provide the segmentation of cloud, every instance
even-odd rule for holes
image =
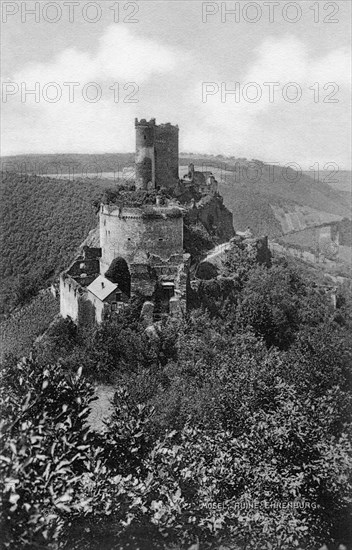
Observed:
[[[51,63],[31,63],[13,75],[15,81],[24,81],[29,83],[38,81],[44,83],[52,81],[72,81],[85,82],[100,80],[124,79],[126,81],[134,81],[143,82],[153,75],[174,70],[177,60],[176,52],[149,39],[138,37],[125,27],[113,25],[108,27],[100,39],[96,53],[92,54],[69,48],[57,55]]]
[[[74,103],[68,102],[68,89],[64,87],[62,99],[55,104],[41,100],[37,104],[30,98],[23,104],[19,93],[3,104],[3,154],[54,152],[95,152],[134,151],[134,134],[133,123],[135,117],[156,117],[158,121],[171,121],[180,125],[181,150],[259,158],[268,161],[308,163],[333,161],[344,167],[349,167],[348,134],[348,110],[350,89],[349,66],[349,51],[341,46],[323,55],[314,54],[307,42],[292,34],[267,37],[252,50],[245,48],[239,73],[238,50],[232,52],[237,70],[222,74],[230,64],[215,62],[211,55],[206,63],[199,63],[200,54],[196,48],[184,51],[138,35],[124,27],[117,25],[107,27],[91,53],[74,48],[68,48],[60,52],[48,63],[29,63],[8,76],[11,81],[26,82],[30,89],[38,81],[41,86],[49,82],[79,82]],[[250,82],[257,82],[262,91],[262,97],[254,104],[242,98],[236,103],[233,95],[228,95],[225,104],[221,102],[220,92],[202,102],[202,81],[217,79],[218,84],[225,79],[229,90],[237,80],[243,85]],[[96,82],[102,89],[102,99],[96,103],[90,103],[82,97],[82,86],[89,82]],[[298,103],[291,103],[282,98],[282,87],[289,82],[297,82],[302,90],[302,97]],[[126,82],[136,82],[139,87],[138,103],[125,103],[126,97],[132,89],[123,90]],[[324,90],[324,84],[335,81],[339,87],[336,93],[339,103],[324,103],[324,99],[335,90],[331,87]],[[265,82],[279,82],[280,86],[275,89],[275,102],[270,104]],[[115,82],[120,83],[120,101],[115,104],[110,86]],[[314,103],[313,83],[319,83],[319,103]]]
[[[254,87],[248,88],[246,97],[241,94],[237,103],[233,94],[227,94],[225,102],[221,102],[221,91],[207,98],[207,102],[202,102],[202,82],[198,81],[189,92],[195,116],[202,121],[201,125],[205,138],[203,143],[193,141],[192,131],[188,131],[185,140],[184,149],[191,150],[206,151],[209,146],[206,136],[212,136],[212,152],[218,153],[259,158],[276,161],[283,160],[301,162],[311,162],[318,161],[322,158],[344,164],[348,162],[349,154],[346,145],[348,138],[348,131],[346,107],[349,103],[350,80],[349,75],[349,51],[344,48],[335,49],[322,57],[314,57],[305,44],[295,36],[287,35],[280,38],[268,37],[254,51],[254,61],[243,70],[240,84],[243,91],[245,83],[256,83],[262,95],[257,102],[245,101],[254,97],[256,91]],[[295,96],[295,87],[286,88],[287,96],[283,97],[283,87],[290,82],[296,83],[301,89],[302,97],[296,103],[288,101]],[[263,85],[270,82],[280,83],[274,90],[274,102],[269,102],[269,87]],[[226,84],[228,89],[234,89],[237,78],[231,75]],[[319,83],[319,101],[315,103],[314,87],[314,83]],[[330,98],[338,99],[338,103],[328,103],[323,101]],[[336,83],[337,85],[323,87],[328,83]]]
[[[33,89],[38,82],[39,99],[36,103],[34,95],[28,94],[25,102],[21,102],[21,93],[9,97],[3,105],[3,154],[13,154],[17,152],[65,152],[69,151],[82,152],[100,152],[134,150],[133,124],[136,113],[140,108],[138,102],[148,101],[145,93],[152,79],[162,79],[177,68],[179,56],[176,51],[149,39],[137,36],[124,26],[108,26],[97,44],[96,50],[91,54],[70,48],[58,53],[50,63],[30,63],[8,76],[7,80],[20,84],[24,82],[27,90]],[[63,83],[80,83],[71,90],[74,95],[74,102],[70,102],[69,87]],[[55,98],[58,85],[62,95],[56,103],[46,100]],[[100,90],[102,95],[96,103],[90,102]],[[114,90],[110,88],[116,82],[119,86],[119,96]],[[45,85],[52,82],[57,84],[53,87],[45,89]],[[97,85],[84,89],[85,85],[92,82]],[[126,136],[126,130],[131,127],[130,135]],[[126,85],[131,82],[136,85]]]

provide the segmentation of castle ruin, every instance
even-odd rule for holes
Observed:
[[[99,215],[99,247],[93,248],[85,247],[82,253],[60,277],[60,309],[62,317],[69,317],[78,323],[100,323],[106,313],[120,310],[133,296],[141,296],[153,308],[153,316],[172,314],[178,315],[185,311],[187,306],[187,286],[189,278],[190,255],[184,253],[183,234],[183,219],[186,211],[177,199],[165,199],[156,195],[154,203],[135,207],[128,204],[101,204]],[[154,118],[150,121],[136,119],[136,190],[152,191],[158,189],[164,189],[171,193],[178,186],[178,127],[168,124],[156,125]]]
[[[218,184],[212,173],[196,171],[193,164],[189,165],[187,174],[180,178],[178,174],[179,166],[179,128],[168,123],[157,125],[155,119],[148,121],[135,119],[136,141],[135,166],[135,191],[149,198],[146,203],[135,204],[136,193],[130,191],[122,202],[101,204],[99,211],[99,241],[94,247],[85,246],[70,267],[60,275],[60,313],[65,318],[70,318],[78,324],[88,324],[101,323],[105,316],[121,310],[134,297],[139,296],[144,302],[142,314],[150,322],[166,315],[182,315],[187,309],[190,286],[191,255],[184,251],[184,223],[202,226],[221,243],[228,241],[235,235],[231,214],[223,204],[222,198],[218,192]]]

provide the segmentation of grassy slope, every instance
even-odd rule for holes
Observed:
[[[320,172],[321,179],[326,179],[326,183],[335,190],[338,191],[348,193],[351,197],[351,171],[345,170],[340,170],[333,174],[329,172]],[[304,173],[311,176],[312,172],[307,171]]]

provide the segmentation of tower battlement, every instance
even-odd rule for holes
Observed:
[[[135,127],[140,126],[146,127],[147,126],[155,126],[156,124],[156,120],[157,119],[153,118],[149,121],[145,120],[147,119],[141,119],[139,122],[137,117],[136,119],[135,117]]]
[[[178,125],[174,125],[169,122],[159,124],[158,126],[156,123],[156,119],[154,118],[150,119],[150,121],[145,120],[147,119],[142,119],[138,120],[138,118],[135,118],[135,127],[141,126],[142,127],[151,127],[164,128],[168,128],[175,131],[179,131],[179,127]]]

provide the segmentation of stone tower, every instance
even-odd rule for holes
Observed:
[[[149,122],[144,119],[135,119],[136,137],[136,156],[135,160],[136,168],[136,189],[173,188],[178,182],[179,142],[179,130],[178,126],[174,126],[169,123],[157,125],[155,119],[151,119]]]

